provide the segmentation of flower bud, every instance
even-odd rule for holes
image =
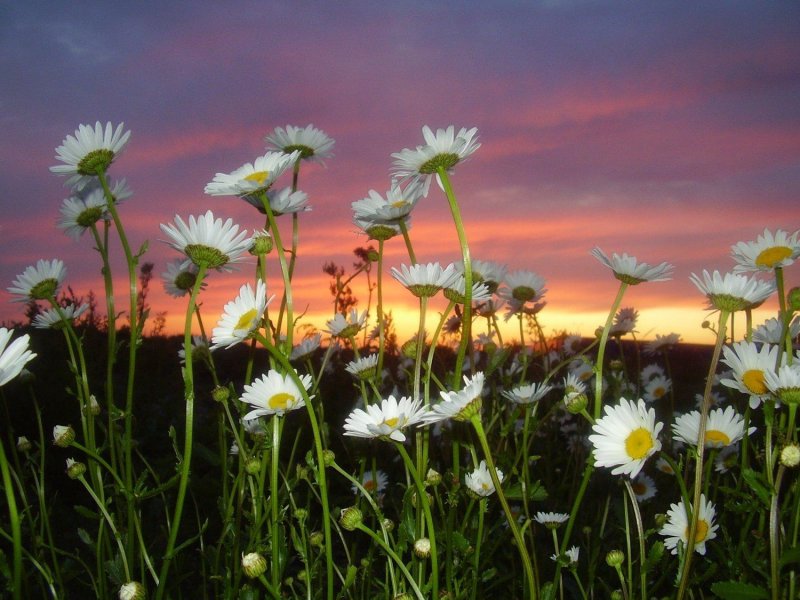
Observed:
[[[585,410],[588,404],[588,397],[583,393],[571,393],[564,396],[565,409],[572,414],[579,414]]]
[[[127,582],[121,586],[118,595],[119,600],[144,600],[145,596],[145,591],[143,585],[138,582]]]
[[[304,582],[306,582],[308,578],[308,573],[306,569],[302,569],[297,573],[297,577],[299,581]]]
[[[800,462],[800,447],[797,443],[786,444],[781,451],[780,460],[783,465],[789,468],[796,467]]]
[[[332,466],[335,462],[335,453],[330,450],[323,450],[323,464],[327,467]]]
[[[412,600],[413,596],[405,592],[402,592],[394,596],[392,600]]]
[[[249,458],[245,463],[245,471],[251,475],[255,475],[259,473],[261,469],[261,461],[257,458]]]
[[[427,486],[435,487],[441,483],[442,477],[440,473],[433,469],[429,467],[426,477],[425,482]]]
[[[789,310],[796,312],[800,311],[800,287],[794,287],[790,289],[787,295],[788,306]]]
[[[97,417],[101,412],[101,408],[95,396],[91,394],[88,401],[87,406],[84,407],[82,411],[84,415],[91,414]]]
[[[68,447],[75,441],[75,430],[69,425],[66,426],[56,425],[53,430],[53,443],[57,446],[64,448]]]
[[[297,520],[301,522],[305,521],[308,517],[308,512],[306,509],[302,508],[298,508],[294,511],[294,515]]]
[[[619,568],[623,564],[625,557],[624,553],[620,550],[612,550],[607,553],[606,558],[606,563],[611,567],[615,568]]]
[[[610,360],[608,365],[610,370],[615,372],[619,372],[622,371],[624,366],[622,361],[618,359],[613,359],[615,360]]]
[[[414,543],[414,552],[418,558],[429,558],[431,554],[431,543],[429,539],[424,537],[417,539]]]
[[[309,541],[312,546],[321,548],[324,544],[324,534],[320,531],[313,531],[309,536]]]
[[[32,444],[26,436],[19,436],[17,442],[17,449],[21,452],[28,453],[32,448]]]
[[[212,391],[212,396],[213,400],[220,403],[224,403],[229,399],[230,395],[230,391],[228,387],[222,386],[216,386]]]
[[[66,464],[67,468],[66,472],[70,479],[76,479],[82,476],[85,472],[87,467],[84,463],[78,462],[70,458],[66,459]]]
[[[617,589],[613,591],[612,591],[610,595],[610,600],[624,600],[624,596],[621,590]]]
[[[362,524],[363,517],[362,512],[357,507],[353,506],[342,510],[340,516],[340,523],[343,528],[349,531],[352,531]]]
[[[263,556],[254,552],[246,554],[242,554],[242,567],[246,576],[250,578],[257,578],[266,572],[267,562]]]
[[[262,256],[270,253],[274,246],[273,238],[270,234],[264,231],[256,233],[253,237],[253,243],[249,251],[250,254],[254,256]]]
[[[382,521],[382,526],[383,528],[387,533],[390,532],[394,529],[394,523],[392,520],[388,518],[384,518]]]

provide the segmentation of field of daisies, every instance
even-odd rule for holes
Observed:
[[[184,334],[179,340],[142,335],[149,317],[141,275],[147,243],[126,236],[123,200],[132,195],[119,175],[130,134],[122,125],[97,123],[80,127],[57,147],[53,173],[65,177],[71,195],[62,204],[59,225],[103,269],[104,292],[92,307],[72,294],[65,265],[56,257],[25,265],[7,290],[27,307],[30,326],[0,329],[0,382],[5,424],[0,446],[0,585],[8,598],[142,598],[471,599],[797,598],[800,555],[800,490],[796,411],[800,398],[800,289],[785,290],[784,273],[800,255],[799,231],[770,230],[730,247],[731,271],[692,274],[713,346],[688,351],[677,335],[665,332],[646,344],[635,339],[637,311],[624,305],[628,288],[671,279],[673,267],[593,248],[598,269],[619,282],[594,338],[546,334],[545,281],[538,274],[471,257],[464,225],[471,207],[459,203],[450,175],[480,157],[477,129],[422,129],[423,144],[393,154],[389,189],[352,202],[353,220],[370,243],[351,279],[333,269],[333,311],[323,331],[308,330],[292,285],[307,195],[301,189],[303,165],[332,158],[333,140],[314,126],[278,128],[265,137],[265,154],[229,173],[210,174],[206,194],[239,197],[254,206],[253,223],[239,224],[210,210],[176,217],[152,233],[174,247],[175,259],[160,270],[166,291],[186,301]],[[444,265],[416,254],[408,221],[417,202],[447,202],[460,246],[462,261]],[[419,330],[408,339],[398,339],[382,292],[389,279],[400,283],[419,305]],[[234,270],[242,277],[221,315],[200,314],[204,290],[216,285],[214,272]],[[125,253],[128,299],[116,306],[111,249]],[[367,309],[348,298],[348,281],[369,275],[376,297]],[[752,310],[777,294],[779,311],[764,323],[753,322]],[[408,253],[405,264],[384,265],[385,245],[398,244]],[[518,338],[503,341],[500,320],[518,324]]]

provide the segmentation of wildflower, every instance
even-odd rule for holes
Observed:
[[[267,152],[266,154],[255,159],[254,163],[248,163],[229,173],[217,173],[211,182],[205,186],[205,193],[214,196],[239,196],[256,195],[265,192],[270,188],[280,175],[293,165],[299,156],[299,152],[288,154],[273,152]]]
[[[386,223],[370,219],[354,218],[353,223],[372,240],[385,241],[402,233],[400,226],[394,223]],[[406,229],[410,228],[410,222],[406,219]]]
[[[612,270],[618,280],[629,285],[636,285],[644,282],[669,280],[672,276],[673,265],[663,262],[653,267],[647,263],[639,263],[636,258],[624,252],[621,256],[614,252],[610,258],[598,247],[595,247],[590,253],[604,265]]]
[[[625,558],[625,554],[620,550],[615,549],[608,552],[606,556],[606,562],[610,567],[615,568],[619,568],[624,562]]]
[[[122,152],[130,137],[130,131],[124,131],[124,123],[120,123],[114,130],[108,121],[104,129],[101,123],[97,121],[93,129],[92,125],[80,125],[73,135],[69,135],[63,140],[62,145],[56,148],[56,159],[64,164],[51,166],[50,171],[59,175],[68,175],[66,185],[73,187],[77,190],[81,190],[99,174],[105,172],[117,156]]]
[[[249,248],[252,242],[247,236],[247,230],[239,231],[239,226],[228,219],[223,223],[222,219],[215,219],[212,211],[208,210],[205,214],[198,217],[190,216],[188,226],[179,216],[175,216],[174,224],[160,224],[161,230],[172,239],[166,242],[177,250],[183,253],[197,266],[212,269],[222,270],[230,263],[238,262],[243,253]]]
[[[387,224],[398,224],[407,218],[422,196],[422,185],[417,181],[412,181],[402,189],[396,181],[387,192],[385,197],[374,190],[369,190],[368,196],[351,204],[355,219]]]
[[[58,329],[64,326],[65,322],[70,322],[75,320],[88,310],[89,304],[81,304],[79,305],[71,304],[60,308],[61,315],[55,307],[46,310],[40,313],[35,316],[32,323],[35,328],[44,329],[50,329],[48,328]]]
[[[621,336],[630,333],[636,332],[636,324],[638,317],[638,311],[633,308],[622,308],[617,313],[609,333],[613,336]]]
[[[133,581],[122,584],[118,594],[119,600],[144,600],[146,596],[144,586],[138,582]]]
[[[725,473],[727,472],[738,463],[738,444],[733,444],[723,448],[723,449],[718,452],[714,460],[714,467],[716,472],[721,473]]]
[[[244,385],[244,392],[240,400],[245,403],[249,404],[255,409],[244,415],[243,420],[248,421],[263,416],[272,415],[283,416],[288,412],[301,408],[305,405],[303,393],[289,374],[281,374],[274,370],[269,370],[267,374],[262,376],[249,385]],[[301,383],[305,390],[309,390],[313,381],[310,375],[305,374],[299,377]]]
[[[318,333],[304,339],[298,344],[294,346],[290,354],[290,360],[299,360],[308,358],[312,354],[321,346],[321,335]]]
[[[264,556],[256,552],[252,552],[247,554],[242,553],[242,559],[241,561],[243,570],[246,576],[251,579],[258,578],[266,572],[267,566],[267,562]]]
[[[753,342],[765,344],[782,344],[784,332],[782,324],[780,320],[776,318],[770,318],[754,329],[752,336]],[[788,337],[795,340],[800,334],[800,317],[795,317],[790,324],[788,330]]]
[[[765,271],[771,271],[776,268],[790,266],[800,254],[800,243],[798,239],[799,230],[790,235],[784,230],[777,230],[774,234],[767,229],[754,242],[739,242],[731,247],[732,256],[737,263],[733,269],[734,273]]]
[[[594,447],[594,454],[597,467],[614,467],[612,474],[628,474],[632,479],[638,474],[647,458],[661,449],[661,444],[657,437],[664,424],[655,422],[655,411],[646,407],[644,400],[640,399],[636,402],[621,397],[619,406],[613,407],[608,405],[604,407],[604,416],[593,425],[594,435],[588,436]]]
[[[652,363],[645,366],[642,370],[640,374],[640,380],[644,386],[645,385],[652,380],[658,377],[663,377],[666,375],[664,370],[661,366],[654,363]]]
[[[349,362],[345,369],[359,380],[366,380],[372,378],[375,374],[377,370],[378,358],[378,354],[372,354]]]
[[[403,265],[399,269],[392,267],[392,275],[396,279],[414,295],[418,297],[432,297],[441,289],[451,284],[457,276],[454,265],[450,264],[443,269],[439,262],[423,264],[415,264],[410,267]]]
[[[537,402],[543,398],[549,391],[553,389],[553,386],[541,383],[531,383],[533,384],[519,385],[509,391],[503,391],[502,395],[506,398],[518,404],[529,404]]]
[[[434,423],[451,418],[460,421],[466,421],[479,414],[482,406],[482,396],[484,381],[484,372],[477,372],[471,379],[466,376],[463,377],[465,385],[461,391],[439,392],[443,401],[431,407],[430,412],[423,417],[426,423]]]
[[[742,341],[723,347],[723,357],[720,361],[732,369],[732,378],[724,378],[719,382],[724,386],[735,389],[750,396],[750,408],[756,408],[760,402],[768,398],[769,394],[765,379],[768,372],[773,371],[778,362],[779,346],[764,345],[760,347],[750,342]]]
[[[268,149],[276,150],[289,155],[299,153],[295,161],[299,159],[322,163],[325,159],[333,156],[332,149],[336,142],[324,132],[310,124],[305,127],[299,127],[288,125],[284,128],[278,127],[270,134],[264,137]]]
[[[290,214],[311,211],[311,207],[307,205],[308,197],[305,192],[297,190],[293,191],[291,187],[285,187],[278,191],[270,190],[266,191],[266,199],[274,216],[280,216],[284,214]],[[267,214],[262,200],[259,194],[247,194],[242,196],[243,199],[256,208],[263,214]]]
[[[16,278],[11,287],[7,288],[10,293],[20,296],[14,301],[25,302],[32,300],[49,300],[55,298],[59,288],[66,275],[66,271],[63,261],[56,259],[50,261],[39,259],[35,266],[29,266]]]
[[[662,457],[659,457],[656,462],[656,468],[663,473],[670,475],[674,475],[675,473],[670,463]]]
[[[680,342],[680,334],[674,333],[669,333],[671,334],[663,335],[657,334],[655,339],[647,344],[644,350],[645,354],[652,355],[660,351],[665,352],[675,346]]]
[[[672,554],[677,554],[679,541],[685,547],[688,541],[690,521],[682,498],[679,503],[670,505],[667,522],[658,533],[666,537],[665,547],[671,550]],[[704,556],[706,551],[705,542],[715,538],[718,525],[714,524],[715,510],[713,503],[707,501],[703,493],[701,497],[694,542],[695,542],[694,550]]]
[[[437,129],[435,134],[427,125],[421,128],[426,145],[418,146],[415,150],[405,149],[398,153],[393,153],[394,163],[394,176],[403,180],[413,178],[420,180],[423,185],[423,195],[427,196],[431,179],[441,169],[449,173],[460,162],[466,159],[480,147],[476,137],[477,128],[468,129],[462,128],[456,133],[453,125],[446,129]]]
[[[266,298],[266,286],[262,280],[258,280],[255,293],[249,283],[241,286],[238,296],[224,306],[224,313],[212,332],[212,349],[223,346],[229,348],[251,337],[258,328],[265,310],[274,297]]]
[[[53,429],[53,443],[57,446],[65,448],[70,446],[75,441],[75,430],[69,425],[65,426],[57,425]]]
[[[506,266],[491,261],[471,260],[472,278],[473,282],[483,283],[488,289],[491,294],[495,293],[505,277],[507,270]],[[456,264],[456,268],[463,276],[463,263]]]
[[[78,462],[71,458],[66,458],[66,473],[70,479],[76,479],[82,476],[85,472],[87,467],[84,463]]]
[[[567,405],[572,400],[579,395],[585,394],[587,389],[585,384],[578,375],[573,372],[567,374],[564,380],[564,401]]]
[[[17,448],[20,452],[24,452],[26,453],[30,451],[33,446],[29,439],[25,436],[19,436],[17,440],[17,445],[16,443]]]
[[[570,515],[566,513],[544,512],[537,512],[534,518],[535,521],[543,525],[549,529],[557,529],[562,524],[568,520]]]
[[[792,468],[798,466],[800,463],[800,446],[795,443],[790,443],[783,447],[780,454],[781,463],[788,468]]]
[[[426,558],[430,557],[431,553],[431,541],[427,538],[423,537],[416,540],[414,543],[413,549],[416,556],[420,558]]]
[[[720,448],[736,443],[744,436],[744,420],[731,405],[724,409],[714,409],[708,414],[704,436],[705,447]],[[692,446],[696,445],[699,437],[700,415],[699,411],[694,411],[678,417],[672,427],[673,432],[678,439]],[[751,427],[747,433],[751,434],[755,431],[755,427]]]
[[[631,487],[638,502],[643,502],[655,496],[656,492],[656,488],[655,483],[651,477],[643,473],[639,473],[633,480],[631,483]]]
[[[217,348],[209,348],[208,340],[201,335],[193,335],[191,340],[192,348],[191,354],[193,361],[204,360],[212,352]],[[185,364],[185,348],[180,348],[178,354],[181,364]],[[220,388],[226,390],[228,388]]]
[[[465,484],[474,494],[480,497],[487,497],[493,494],[496,490],[487,466],[485,460],[482,460],[476,469],[472,472],[465,475]],[[502,482],[504,478],[502,470],[496,469],[496,473],[499,481]]]
[[[500,288],[498,294],[508,301],[515,300],[521,303],[530,302],[537,302],[544,294],[547,291],[545,287],[545,279],[533,272],[522,270],[519,270],[506,274],[505,281],[506,287]]]
[[[365,471],[363,476],[361,486],[370,493],[377,496],[381,495],[385,490],[388,484],[388,476],[381,470],[375,471]],[[351,489],[354,494],[358,494],[359,490],[354,484]]]
[[[86,230],[94,225],[101,219],[110,219],[104,188],[97,186],[88,186],[80,194],[69,197],[64,200],[60,209],[60,217],[56,225],[73,239],[78,240]],[[133,194],[127,186],[126,181],[123,179],[110,185],[111,196],[115,204],[124,199],[129,197]]]
[[[782,365],[777,372],[769,371],[765,372],[765,384],[769,391],[780,401],[789,404],[796,404],[800,403],[800,363],[796,362],[790,365]]]
[[[265,230],[258,230],[253,232],[252,241],[252,245],[249,250],[249,253],[254,256],[264,256],[270,253],[274,246],[274,241],[270,233]]]
[[[327,331],[334,337],[348,338],[356,335],[364,326],[366,322],[367,314],[366,310],[359,315],[357,309],[352,309],[349,314],[349,317],[343,314],[336,314],[334,318],[327,321]]]
[[[644,393],[644,398],[646,402],[651,403],[659,400],[666,396],[670,390],[672,383],[671,379],[665,376],[655,376],[650,381],[645,384]]]
[[[353,410],[347,418],[344,425],[345,435],[366,438],[377,438],[389,441],[404,442],[406,437],[402,430],[406,428],[421,422],[426,412],[422,405],[422,399],[413,400],[409,397],[401,397],[399,401],[391,394],[388,398],[382,400],[380,406],[375,404],[366,406],[366,410],[358,409]]]
[[[343,528],[349,531],[352,531],[361,525],[363,518],[362,512],[357,507],[353,506],[341,510],[340,516],[340,523]]]
[[[716,270],[711,274],[704,270],[701,277],[695,274],[690,275],[690,279],[702,294],[706,295],[709,301],[709,308],[732,312],[756,307],[765,301],[775,290],[775,283],[767,283],[751,277],[728,273],[723,276]]]
[[[183,259],[176,259],[167,263],[167,270],[162,273],[162,279],[165,290],[172,297],[179,298],[189,294],[193,289],[196,282],[198,271],[198,267],[189,260]],[[201,283],[201,289],[205,287],[206,283]]]
[[[12,331],[4,327],[0,327],[0,386],[4,385],[19,375],[27,363],[37,356],[29,348],[30,338],[28,334],[24,334],[15,340],[9,345],[12,335]]]
[[[579,560],[579,555],[580,551],[578,546],[572,546],[562,555],[558,555],[554,554],[550,556],[551,560],[557,562],[563,558],[568,568],[574,568],[577,564]]]
[[[444,286],[443,295],[449,300],[458,304],[464,304],[466,301],[466,281],[463,275],[456,273],[454,278],[448,285]],[[470,297],[472,302],[483,302],[491,299],[491,293],[486,285],[480,282],[474,282],[472,286],[472,292]]]

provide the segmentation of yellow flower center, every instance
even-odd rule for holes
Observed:
[[[256,171],[245,177],[244,176],[244,180],[249,181],[255,182],[260,186],[264,185],[265,181],[269,178],[269,171]]]
[[[629,434],[625,441],[625,450],[629,457],[633,459],[641,459],[645,457],[653,446],[653,440],[650,431],[642,427],[640,427]]]
[[[485,491],[487,491],[491,488],[490,487],[487,483],[483,482],[482,484],[481,482],[481,489]]]
[[[257,316],[257,312],[255,308],[252,308],[241,315],[234,327],[234,331],[241,330],[250,330],[253,326],[255,320]]]
[[[760,267],[773,268],[780,265],[781,262],[792,256],[792,252],[791,248],[784,246],[773,246],[765,249],[759,253],[755,260],[755,264]]]
[[[706,445],[711,445],[715,447],[719,447],[728,446],[731,442],[729,436],[723,432],[719,430],[707,430],[705,434],[705,441]]]
[[[294,404],[295,398],[292,394],[285,392],[280,392],[273,395],[268,401],[269,407],[274,410],[281,410],[285,411],[290,405]]]
[[[363,487],[368,491],[370,492],[374,491],[377,487],[377,483],[374,479],[370,479],[363,483]]]
[[[640,482],[635,482],[637,483],[633,483],[631,487],[636,495],[643,495],[647,490],[647,486]]]
[[[751,393],[760,395],[768,393],[764,378],[764,371],[757,369],[749,369],[742,376],[742,381],[747,388]]]
[[[401,208],[406,207],[407,203],[404,199],[400,199],[390,204],[392,205],[389,205],[394,208]]]
[[[399,417],[390,417],[392,418],[385,419],[382,423],[392,428],[394,428],[397,424],[399,420]]]
[[[663,396],[666,392],[665,388],[661,387],[658,387],[653,390],[652,394],[654,398],[659,399]]]
[[[708,533],[709,527],[708,523],[704,519],[699,519],[697,523],[694,542],[697,543],[704,541]],[[687,526],[685,532],[685,536],[688,540],[689,534],[689,527]]]

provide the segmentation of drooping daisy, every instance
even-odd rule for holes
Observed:
[[[403,188],[395,182],[384,197],[375,190],[370,190],[367,197],[354,202],[351,205],[355,218],[367,220],[378,223],[398,224],[408,217],[422,196],[422,185],[416,181],[412,181]]]
[[[305,338],[298,344],[294,346],[290,354],[290,360],[299,360],[307,358],[319,348],[321,344],[321,334],[318,333]]]
[[[332,151],[335,141],[321,130],[310,124],[305,127],[287,125],[286,128],[278,127],[264,138],[268,148],[291,155],[297,151],[300,159],[315,162],[323,163],[324,159],[333,157]]]
[[[367,318],[367,312],[365,309],[360,315],[356,309],[352,309],[348,316],[337,313],[333,319],[327,321],[327,330],[330,335],[334,337],[348,338],[354,336],[365,326]]]
[[[659,532],[660,535],[666,536],[664,543],[665,547],[674,555],[678,554],[678,547],[679,541],[685,549],[688,540],[690,521],[682,498],[678,504],[671,504],[667,515],[669,519]],[[694,542],[695,542],[694,550],[704,556],[706,551],[705,543],[715,538],[718,527],[714,522],[715,514],[715,508],[712,502],[706,500],[705,495],[701,494],[700,506]]]
[[[708,298],[710,308],[732,312],[756,307],[765,301],[776,289],[773,282],[768,283],[752,277],[728,273],[723,276],[716,269],[711,275],[704,269],[701,277],[695,274],[691,274],[690,279],[702,294]]]
[[[454,126],[450,126],[446,129],[437,129],[435,134],[427,125],[421,128],[426,144],[413,150],[407,148],[391,155],[394,160],[394,176],[402,180],[416,178],[424,182],[423,194],[427,196],[431,179],[440,168],[449,173],[459,162],[466,159],[480,147],[476,137],[477,128],[466,129],[462,127],[456,134]]]
[[[708,413],[705,432],[705,448],[722,448],[737,443],[744,435],[744,418],[736,412],[732,405],[723,409],[714,409]],[[700,417],[700,412],[693,411],[687,414],[677,417],[672,427],[675,437],[689,445],[696,446],[699,437]],[[748,429],[748,436],[755,431],[755,426]]]
[[[229,218],[224,222],[220,219],[215,219],[212,211],[208,210],[205,214],[198,217],[190,216],[188,224],[183,221],[179,215],[175,216],[174,224],[161,224],[160,228],[170,239],[167,243],[177,250],[183,253],[198,267],[203,266],[210,269],[224,270],[227,264],[238,262],[253,242],[247,235],[247,230],[239,231],[239,227]]]
[[[62,260],[54,259],[49,261],[41,259],[33,266],[29,266],[16,278],[11,287],[7,288],[9,293],[20,296],[13,301],[24,302],[32,300],[49,300],[55,297],[61,284],[66,276],[66,269]]]
[[[4,327],[0,327],[0,386],[4,385],[16,377],[20,373],[27,363],[37,356],[37,355],[30,350],[29,345],[30,338],[28,334],[23,335],[18,338],[9,344],[12,335],[12,331]]]
[[[644,282],[657,281],[665,281],[671,279],[674,266],[666,262],[653,266],[643,262],[639,263],[636,258],[624,252],[621,256],[614,252],[610,258],[598,247],[594,247],[590,253],[604,265],[612,270],[617,279],[629,285],[636,285]]]
[[[644,398],[646,402],[650,403],[658,401],[667,395],[671,389],[672,383],[671,379],[665,376],[655,376],[645,384],[644,393]]]
[[[720,383],[750,396],[750,404],[752,408],[757,407],[761,402],[769,397],[769,392],[765,380],[766,373],[774,370],[778,360],[779,347],[765,344],[760,346],[746,341],[742,341],[723,347],[723,357],[720,361],[731,368],[733,379],[727,378],[721,379]]]
[[[291,187],[286,187],[276,191],[271,189],[267,191],[267,199],[270,209],[275,217],[285,214],[290,214],[299,212],[312,211],[311,207],[307,204],[308,200],[308,196],[305,192],[298,190],[293,192]],[[251,194],[242,196],[243,199],[258,209],[263,214],[267,214],[261,199],[258,195]]]
[[[272,300],[274,295],[267,299],[266,294],[266,286],[263,281],[258,280],[255,292],[249,283],[242,286],[237,297],[225,305],[223,314],[212,333],[212,349],[223,346],[229,348],[249,338],[258,328],[265,309]]]
[[[534,520],[539,523],[550,529],[555,529],[568,520],[570,515],[566,513],[546,512],[537,512],[534,517]]]
[[[404,442],[406,437],[402,430],[406,428],[421,422],[423,416],[426,412],[421,399],[413,400],[409,397],[401,397],[399,401],[391,394],[388,398],[382,400],[380,406],[374,404],[366,406],[366,410],[358,409],[353,410],[347,418],[344,425],[344,435],[365,438],[377,438],[389,441]]]
[[[800,363],[795,362],[791,364],[785,364],[780,367],[777,372],[769,371],[765,372],[765,384],[769,391],[780,401],[789,404],[796,404],[800,403]]]
[[[423,418],[428,423],[434,423],[451,418],[458,421],[468,421],[475,415],[479,415],[482,405],[482,397],[484,381],[484,372],[478,372],[471,378],[464,376],[464,387],[459,391],[439,392],[443,401],[430,407],[430,412]]]
[[[411,266],[401,265],[399,270],[393,266],[391,270],[393,277],[397,280],[413,294],[418,297],[432,297],[441,289],[451,284],[458,275],[452,263],[443,268],[438,262],[423,264],[415,264]]]
[[[540,300],[546,291],[544,278],[533,272],[524,270],[518,270],[506,274],[505,279],[505,286],[498,289],[498,294],[507,300],[515,300],[522,303],[529,302],[536,302]]]
[[[98,120],[93,128],[91,125],[80,125],[73,135],[69,135],[63,140],[62,145],[56,148],[56,159],[64,164],[51,166],[50,171],[59,175],[69,176],[65,185],[71,186],[78,190],[82,189],[100,173],[106,171],[116,157],[122,152],[130,137],[130,131],[124,131],[124,123],[120,123],[114,130],[111,123],[107,122],[105,129]]]
[[[167,264],[167,269],[161,275],[165,290],[169,295],[177,298],[182,297],[190,293],[195,285],[198,272],[198,267],[190,261],[185,259],[175,259]],[[205,282],[201,284],[201,289],[206,286]]]
[[[663,335],[657,334],[655,340],[647,343],[644,350],[645,354],[652,355],[658,352],[665,352],[678,344],[681,338],[680,334],[676,333],[669,333],[671,334]]]
[[[354,360],[349,362],[345,369],[348,372],[358,379],[363,380],[371,379],[375,374],[377,370],[378,358],[378,354],[371,354],[371,355]]]
[[[774,317],[767,320],[753,330],[752,341],[765,344],[781,344],[783,341],[783,327],[780,320]],[[795,340],[800,334],[800,317],[795,317],[789,326],[788,337]]]
[[[531,384],[519,385],[510,390],[503,391],[502,395],[513,402],[519,404],[531,404],[537,402],[543,398],[549,391],[553,389],[552,385],[540,383],[533,383]]]
[[[644,473],[639,473],[631,483],[631,487],[638,502],[643,502],[655,496],[657,490],[653,479]]]
[[[664,424],[655,421],[655,410],[647,407],[644,400],[633,401],[621,398],[619,406],[605,405],[604,416],[595,422],[592,428],[595,433],[589,436],[589,440],[594,446],[594,454],[597,467],[614,467],[612,475],[626,474],[633,478],[638,474],[648,457],[661,449],[661,443],[657,437]]]
[[[480,464],[473,472],[465,474],[465,483],[469,490],[480,497],[487,497],[493,494],[496,490],[487,466],[485,460],[481,460]],[[502,470],[496,469],[497,478],[502,483],[504,476]]]
[[[375,496],[380,496],[385,490],[388,484],[388,476],[380,469],[376,471],[365,471],[362,480],[361,485],[371,494]],[[351,487],[353,494],[359,494],[359,489],[353,484]]]
[[[791,265],[800,254],[800,244],[798,240],[799,230],[791,234],[780,229],[773,233],[765,228],[763,234],[759,235],[755,242],[739,242],[731,247],[732,256],[737,263],[733,269],[734,273],[765,271],[771,271],[779,267],[785,267]]]
[[[73,321],[79,317],[89,309],[89,304],[84,303],[79,305],[71,304],[61,308],[61,314],[53,307],[46,310],[36,315],[32,323],[34,327],[41,329],[47,329],[52,328],[57,329],[63,327],[66,321]]]
[[[282,416],[286,413],[305,406],[305,401],[302,392],[293,379],[289,374],[282,374],[274,370],[269,370],[267,374],[257,379],[250,385],[245,385],[241,401],[251,405],[255,409],[244,415],[243,419],[247,421],[270,415]],[[312,377],[307,374],[298,376],[305,390],[309,390],[313,382]]]
[[[259,194],[265,192],[270,188],[280,175],[293,166],[299,156],[299,152],[288,154],[277,152],[267,152],[266,154],[255,159],[254,163],[247,163],[230,173],[217,173],[211,182],[205,186],[205,193],[214,196],[242,196]]]

